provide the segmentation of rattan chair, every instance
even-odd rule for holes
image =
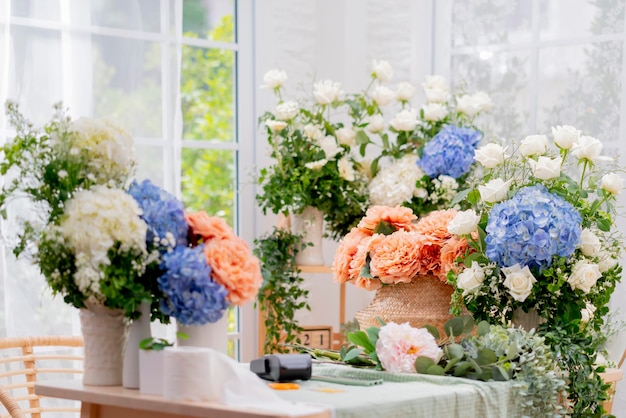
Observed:
[[[55,405],[52,398],[45,400],[34,393],[34,385],[39,380],[56,380],[66,378],[74,378],[78,374],[82,374],[82,350],[83,342],[82,337],[70,336],[38,336],[34,337],[21,337],[0,339],[0,402],[5,410],[0,412],[0,417],[23,418],[45,418],[47,412],[70,412],[77,417],[80,409],[65,401],[66,405]],[[62,416],[73,416],[67,413]],[[76,367],[78,361],[81,367]],[[53,405],[48,405],[48,400]]]

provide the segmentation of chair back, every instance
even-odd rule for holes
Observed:
[[[73,379],[78,378],[82,372],[82,354],[83,338],[78,336],[32,336],[0,339],[0,402],[5,410],[0,412],[0,417],[23,418],[39,418],[51,416],[45,413],[57,412],[61,413],[70,412],[77,417],[80,410],[75,401],[66,401],[49,398],[45,399],[35,394],[34,389],[35,383],[40,380],[50,380]],[[70,417],[70,414],[58,415]]]

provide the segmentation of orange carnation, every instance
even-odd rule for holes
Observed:
[[[447,282],[447,273],[451,270],[457,271],[455,260],[464,255],[469,247],[466,239],[454,236],[446,241],[440,252],[441,263],[441,267],[440,271],[437,275],[442,281]]]
[[[190,227],[189,240],[194,247],[201,241],[206,243],[215,238],[220,239],[228,239],[236,236],[232,229],[222,218],[215,216],[212,217],[208,216],[206,212],[201,211],[199,212],[189,213],[185,215],[187,222]]]
[[[227,289],[228,293],[227,299],[234,305],[241,305],[252,299],[256,296],[263,281],[259,262],[257,258],[252,255],[249,247],[244,240],[234,235],[226,239],[213,239],[205,244],[205,253],[208,263],[212,269],[211,277],[217,282],[221,284]]]
[[[457,211],[453,208],[448,210],[443,210],[431,212],[430,214],[422,218],[417,222],[416,229],[419,232],[432,238],[441,243],[442,243],[453,235],[448,232],[448,225],[452,219],[456,216]]]
[[[414,222],[417,218],[410,208],[402,207],[398,206],[394,207],[384,206],[373,206],[368,209],[364,218],[359,222],[358,227],[366,231],[370,231],[371,234],[382,220],[391,224],[399,230],[412,231],[415,227]]]
[[[357,251],[357,248],[360,242],[365,238],[371,235],[360,229],[355,227],[342,239],[336,251],[332,268],[334,280],[339,283],[343,283],[349,280],[349,273],[350,263]]]
[[[361,271],[365,266],[368,253],[374,248],[383,240],[385,236],[381,234],[374,234],[374,235],[363,238],[357,248],[357,250],[350,262],[350,266],[348,271],[349,281],[356,284],[357,279],[361,278]]]
[[[390,284],[404,282],[408,284],[420,269],[420,248],[416,243],[418,236],[416,233],[399,230],[390,235],[385,236],[377,246],[371,250],[370,255],[371,259],[370,264],[370,271],[373,276],[378,277],[383,284]]]

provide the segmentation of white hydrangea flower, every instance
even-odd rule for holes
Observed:
[[[377,205],[396,206],[412,199],[416,190],[415,185],[418,179],[424,176],[424,172],[416,165],[417,157],[409,155],[396,161],[391,165],[380,170],[369,185],[370,198],[372,205]]]

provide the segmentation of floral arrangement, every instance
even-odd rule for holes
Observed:
[[[600,341],[593,336],[600,333],[608,310],[608,302],[617,282],[621,279],[621,268],[617,263],[623,246],[614,224],[616,195],[623,189],[623,181],[614,167],[602,163],[612,160],[601,155],[602,145],[596,138],[585,136],[570,125],[552,128],[553,145],[544,134],[528,136],[509,154],[508,149],[496,144],[489,144],[477,150],[475,158],[484,168],[483,182],[459,195],[471,203],[472,209],[458,213],[449,226],[449,232],[467,239],[470,248],[463,258],[463,269],[451,272],[449,279],[456,287],[455,301],[458,307],[462,302],[476,318],[504,324],[517,319],[525,312],[536,312],[541,319],[538,331],[546,337],[555,352],[560,353],[560,366],[570,374],[568,393],[573,405],[573,415],[581,416],[585,410],[600,411],[599,403],[606,398],[606,387],[596,375],[595,358]],[[582,350],[586,355],[571,355]]]
[[[371,206],[356,227],[342,239],[337,249],[333,265],[334,280],[340,283],[348,282],[368,290],[375,290],[385,285],[410,282],[422,275],[432,274],[445,282],[449,270],[454,267],[456,258],[465,253],[468,248],[466,239],[457,237],[448,232],[448,224],[455,216],[457,211],[453,209],[434,212],[418,221],[410,208],[403,207]]]
[[[372,367],[392,373],[414,373],[436,375],[445,375],[484,381],[510,381],[519,399],[516,403],[522,416],[561,416],[565,412],[559,401],[565,397],[565,383],[554,354],[544,338],[536,334],[534,330],[527,332],[520,328],[507,328],[482,322],[477,327],[470,316],[451,318],[444,326],[446,336],[442,338],[434,327],[414,328],[407,323],[381,322],[381,326],[347,333],[349,344],[338,352],[298,347],[316,357],[361,367]]]

